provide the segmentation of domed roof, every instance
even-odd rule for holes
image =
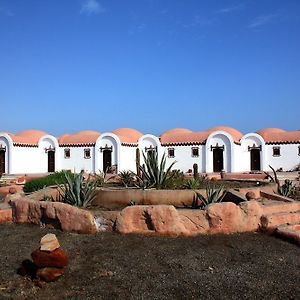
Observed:
[[[266,128],[258,131],[257,132],[265,141],[267,143],[286,143],[299,142],[300,140],[300,131],[286,131],[282,129],[276,128]]]
[[[79,145],[90,144],[94,144],[100,135],[100,133],[96,131],[81,131],[77,133],[70,135],[71,134],[66,134],[59,137],[58,140],[59,144],[64,145],[76,145],[81,144]]]
[[[180,128],[175,128],[165,132],[160,136],[160,140],[162,144],[166,145],[167,144],[185,144],[183,143],[189,144],[198,143],[202,143],[205,141],[207,137],[207,133],[203,132],[194,132],[188,129]]]
[[[27,131],[23,131],[16,134],[9,134],[14,144],[22,144],[33,145],[37,145],[41,137],[42,137],[48,134],[47,133],[42,131],[36,130],[25,130]]]
[[[119,129],[115,129],[112,133],[113,133],[118,136],[122,144],[123,143],[137,143],[139,139],[143,134],[140,132],[134,129],[130,128],[117,128]]]
[[[210,134],[217,131],[223,131],[231,135],[233,139],[235,142],[239,142],[243,135],[242,133],[234,128],[230,127],[223,126],[219,126],[217,127],[211,128],[206,131]]]

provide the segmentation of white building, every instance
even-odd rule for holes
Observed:
[[[300,130],[288,132],[280,129],[271,128],[244,135],[235,129],[228,127],[217,127],[201,132],[195,132],[185,129],[173,129],[164,133],[159,137],[149,134],[143,134],[133,129],[125,128],[118,129],[111,132],[101,133],[94,131],[84,131],[71,135],[67,134],[57,138],[42,131],[31,130],[15,134],[0,132],[0,173],[13,174],[19,174],[42,173],[63,170],[69,170],[77,172],[82,170],[92,173],[108,170],[115,173],[124,170],[136,170],[137,149],[141,152],[157,151],[160,158],[165,153],[169,164],[176,160],[175,168],[187,172],[193,170],[193,165],[197,164],[199,172],[210,173],[223,171],[231,172],[269,171],[269,166],[286,171],[295,169],[300,163]],[[141,163],[143,163],[142,155],[140,155]]]

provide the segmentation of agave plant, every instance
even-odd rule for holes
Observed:
[[[207,180],[207,175],[203,175],[199,176],[199,174],[197,178],[188,179],[185,183],[184,186],[186,189],[198,189],[203,187],[207,185],[208,179]]]
[[[143,152],[143,156],[145,164],[139,167],[141,173],[141,177],[139,178],[142,183],[144,188],[151,188],[153,187],[157,189],[161,189],[165,187],[168,179],[172,176],[171,170],[175,162],[171,163],[171,165],[166,169],[166,156],[164,153],[159,163],[157,151],[148,152],[147,157]]]
[[[202,209],[206,207],[208,205],[214,203],[222,202],[223,199],[225,195],[224,191],[222,194],[223,186],[219,186],[217,187],[213,184],[208,184],[206,188],[206,196],[204,196],[198,192],[196,190],[195,192],[195,196],[193,200],[192,207],[193,208],[198,208]]]
[[[82,173],[77,174],[63,173],[66,179],[66,183],[62,185],[58,185],[58,189],[62,202],[75,206],[80,207],[87,207],[96,196],[95,190],[96,191],[97,184],[96,180],[85,179]]]
[[[126,188],[131,185],[132,185],[135,179],[135,175],[132,171],[128,170],[123,170],[125,171],[121,171],[119,174],[120,179],[123,184]]]

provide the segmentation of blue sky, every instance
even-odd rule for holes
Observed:
[[[120,127],[133,127],[144,133],[160,134],[166,130],[177,127],[201,130],[220,125],[232,126],[245,133],[268,127],[278,127],[288,130],[300,130],[300,0],[215,1],[179,0],[0,0],[0,95],[1,111],[0,130],[14,132],[34,128],[44,130],[54,135],[88,129],[104,132]]]

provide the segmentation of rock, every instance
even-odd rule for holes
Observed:
[[[21,275],[22,276],[27,276],[32,278],[30,279],[34,279],[36,276],[37,268],[35,264],[32,261],[28,259],[22,261],[21,267],[17,270],[17,274]]]
[[[61,276],[64,274],[64,269],[59,268],[45,267],[47,268],[42,268],[38,269],[36,274],[37,278],[46,282],[50,282],[55,281]]]
[[[252,191],[248,191],[250,192],[247,192],[245,196],[248,201],[255,199],[256,199],[256,194]]]
[[[46,226],[48,222],[55,224],[56,228],[71,232],[84,233],[89,234],[96,233],[96,226],[94,216],[89,211],[58,202],[38,201],[25,197],[18,199],[14,199],[10,201],[13,211],[13,220],[17,223],[31,223],[40,225],[43,222]]]
[[[186,235],[206,234],[210,228],[208,220],[206,215],[206,211],[205,210],[195,209],[181,209],[177,211],[180,213],[181,222],[183,223],[185,228],[190,232]]]
[[[121,233],[140,233],[144,234],[155,233],[163,235],[175,236],[180,235],[187,235],[189,232],[184,226],[178,213],[174,206],[168,205],[145,206],[141,205],[142,206],[131,206],[124,209],[122,211],[118,217],[116,223],[116,230]]]
[[[34,192],[27,196],[28,199],[30,199],[38,201],[45,201],[45,199],[50,199],[56,202],[59,197],[59,193],[57,189],[58,188],[45,187],[45,188]]]
[[[11,222],[12,222],[12,209],[10,208],[5,208],[0,210],[0,223]]]
[[[59,249],[57,249],[51,252],[46,251],[42,251],[38,249],[38,250],[33,251],[31,254],[33,261],[38,268],[50,267],[61,268],[62,268],[68,265],[68,258],[66,254],[63,250]]]
[[[2,195],[4,197],[10,194],[10,190],[15,189],[17,194],[21,192],[23,188],[22,186],[17,186],[19,185],[11,184],[13,185],[9,185],[1,187],[0,188],[0,195]]]
[[[17,193],[17,189],[14,187],[10,187],[9,190],[9,194],[16,194]]]
[[[43,236],[40,242],[40,250],[43,251],[53,251],[58,248],[60,247],[60,245],[57,238],[55,234],[45,234],[47,235]]]
[[[20,176],[22,177],[18,177],[16,181],[16,184],[19,185],[24,185],[26,182],[26,177],[24,176]]]
[[[237,232],[239,232],[242,220],[244,216],[241,210],[238,206],[233,203],[229,202],[223,203],[217,203],[209,205],[206,209],[207,216],[210,226],[209,233],[218,233],[227,234]]]

